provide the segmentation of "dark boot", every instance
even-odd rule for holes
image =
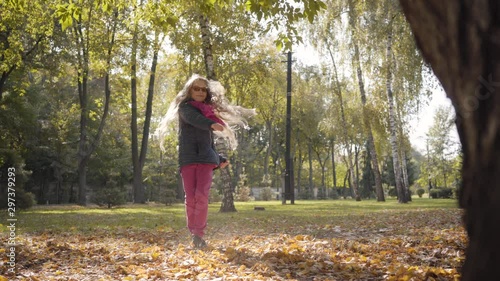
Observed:
[[[207,247],[207,245],[206,241],[205,241],[200,237],[196,235],[193,235],[193,243],[195,247],[201,249]]]

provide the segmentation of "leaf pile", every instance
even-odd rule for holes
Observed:
[[[214,223],[209,227],[207,237],[210,247],[203,250],[192,249],[187,230],[167,231],[161,228],[149,229],[117,229],[112,231],[101,229],[86,233],[81,231],[29,233],[18,235],[16,276],[8,276],[4,263],[0,268],[0,275],[7,276],[12,280],[203,280],[458,280],[460,267],[463,263],[466,235],[460,223],[460,210],[454,209],[438,210],[418,210],[402,212],[382,212],[374,214],[337,218],[333,217],[328,221],[311,218],[304,220],[280,216],[263,219],[248,218],[247,223],[225,223],[221,225]],[[5,253],[1,253],[5,263]]]

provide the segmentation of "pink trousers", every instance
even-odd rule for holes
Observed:
[[[213,164],[190,164],[181,167],[180,171],[183,183],[185,194],[186,217],[187,221],[187,226],[191,234],[203,237],[207,222],[209,193],[213,176],[213,169],[217,166]]]

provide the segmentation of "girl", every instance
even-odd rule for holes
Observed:
[[[224,95],[225,90],[219,82],[209,80],[196,74],[190,78],[171,104],[157,131],[160,138],[161,149],[164,150],[163,142],[168,131],[169,124],[174,120],[178,120],[178,159],[185,195],[185,199],[187,226],[192,236],[194,246],[198,248],[206,247],[206,243],[203,239],[207,222],[209,190],[212,182],[213,170],[217,168],[224,168],[230,163],[215,151],[214,140],[214,133],[228,140],[231,148],[235,149],[237,145],[233,126],[247,127],[246,118],[255,115],[255,111],[232,105],[226,99]]]

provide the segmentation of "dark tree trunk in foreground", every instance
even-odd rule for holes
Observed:
[[[497,91],[500,85],[500,3],[496,1],[477,0],[447,1],[423,0],[400,0],[402,7],[414,33],[418,47],[442,84],[456,111],[456,124],[463,150],[462,185],[459,198],[460,206],[465,209],[464,223],[469,237],[469,244],[466,251],[466,259],[462,271],[462,280],[500,280],[500,130],[500,96]]]

